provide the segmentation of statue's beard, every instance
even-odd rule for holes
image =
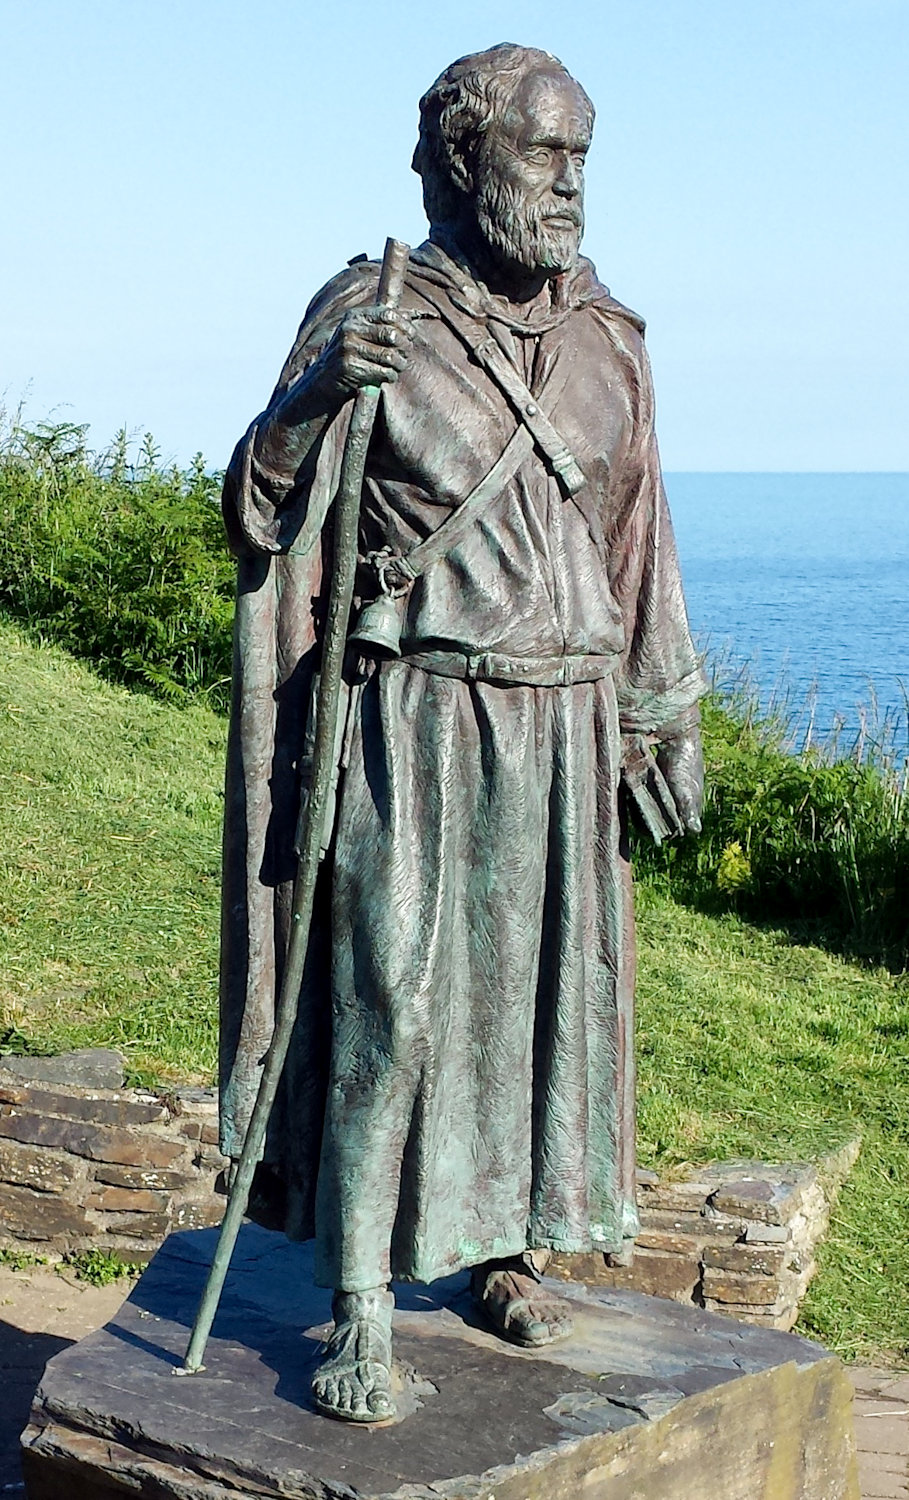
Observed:
[[[475,204],[478,225],[485,240],[499,258],[529,271],[565,272],[574,265],[583,229],[583,210],[579,201],[544,210],[540,204],[527,204],[524,196],[492,171],[482,174]],[[557,213],[572,220],[571,224],[555,223],[545,216]]]

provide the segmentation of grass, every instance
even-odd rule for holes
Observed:
[[[215,1066],[218,877],[224,721],[202,706],[176,708],[108,683],[58,648],[40,646],[10,623],[0,621],[0,861],[0,1027],[16,1050],[111,1044],[125,1051],[135,1080],[211,1081]],[[818,1157],[861,1129],[864,1147],[840,1200],[799,1325],[848,1357],[906,1359],[909,1304],[909,978],[799,941],[789,932],[758,926],[734,912],[710,912],[674,901],[670,874],[652,869],[638,887],[640,1158],[658,1168],[734,1155],[783,1160]]]
[[[17,1032],[41,1051],[102,1044],[123,1049],[136,1082],[158,1078],[209,1081],[214,1069],[220,826],[225,728],[223,719],[200,705],[177,710],[102,680],[62,650],[38,646],[10,623],[0,622],[0,1031]]]
[[[863,966],[818,948],[796,943],[785,932],[754,927],[735,915],[712,916],[677,905],[663,890],[643,884],[638,888],[639,964],[639,1158],[656,1168],[735,1155],[781,1161],[816,1158],[861,1132],[864,1146],[843,1190],[819,1258],[820,1269],[803,1306],[798,1327],[849,1357],[907,1360],[909,1345],[909,976]]]
[[[799,937],[898,972],[909,966],[909,904],[906,899],[906,873],[909,868],[909,764],[905,752],[906,723],[883,720],[874,732],[862,732],[851,749],[840,744],[792,746],[788,722],[782,716],[759,717],[753,698],[742,692],[731,698],[714,693],[702,706],[708,776],[703,834],[697,839],[640,848],[638,863],[643,874],[669,876],[675,897],[708,912],[737,911],[760,922],[770,919]]]

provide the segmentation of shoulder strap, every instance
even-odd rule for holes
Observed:
[[[452,305],[449,298],[433,283],[421,278],[413,289],[433,306],[503,393],[568,495],[575,495],[586,484],[586,478],[568,446],[528,388],[523,379],[495,339],[459,313]]]
[[[499,458],[485,476],[465,498],[425,540],[412,549],[400,559],[412,582],[434,562],[458,545],[482,510],[488,508],[514,476],[533,448],[533,439],[526,427],[518,426]]]
[[[395,561],[407,575],[411,583],[434,562],[458,545],[481,512],[489,507],[515,475],[534,447],[535,436],[528,426],[522,423],[518,426],[498,459],[484,477],[465,498],[425,540]],[[539,395],[538,402],[545,397],[550,408],[555,406],[564,389],[569,373],[569,360],[563,359],[555,364]]]

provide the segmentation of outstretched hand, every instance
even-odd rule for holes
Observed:
[[[701,831],[704,790],[704,766],[702,745],[699,727],[695,725],[682,733],[668,738],[660,743],[657,750],[657,763],[673,796],[680,818],[686,832],[697,833]]]

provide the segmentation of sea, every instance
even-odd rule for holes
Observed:
[[[841,752],[884,732],[896,753],[909,751],[909,473],[751,473],[671,473],[664,476],[678,544],[692,630],[717,682],[753,690],[763,706],[785,715],[796,741],[808,735],[825,742],[833,736]]]

